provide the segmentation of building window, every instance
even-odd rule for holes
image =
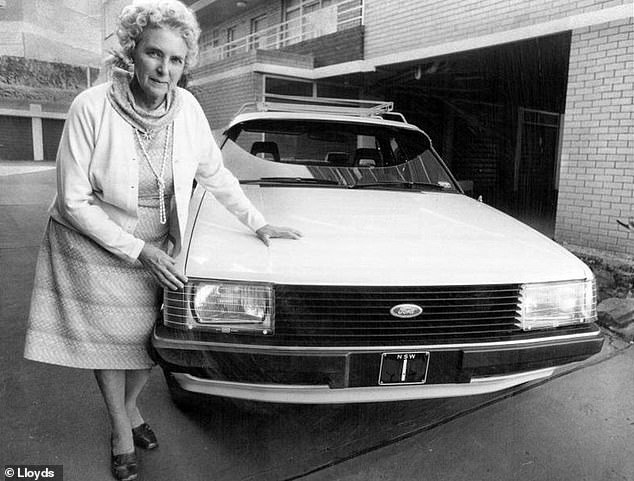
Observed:
[[[237,27],[233,26],[226,29],[226,40],[225,49],[227,58],[235,53],[236,45],[233,43],[235,39],[236,28]]]
[[[202,49],[211,48],[215,48],[219,46],[220,42],[219,33],[219,29],[215,29],[210,32],[208,31],[202,33],[200,39],[200,48]]]
[[[337,83],[325,82],[316,82],[316,93],[317,97],[352,99],[360,99],[360,92],[358,87],[345,86]]]
[[[265,90],[265,99],[270,100],[275,100],[272,98],[266,98],[267,94],[300,96],[305,96],[312,97],[314,89],[313,82],[301,80],[266,76],[264,88]]]
[[[335,0],[287,0],[285,3],[285,19],[293,18],[297,18],[315,11],[321,8],[325,8],[335,3]]]
[[[234,41],[235,39],[235,35],[236,27],[234,26],[230,27],[228,27],[226,31],[226,43],[230,43]]]
[[[262,15],[251,19],[250,26],[249,49],[251,50],[260,48],[265,46],[265,36],[260,33],[265,29],[266,15]]]
[[[337,0],[286,0],[284,7],[284,17],[286,28],[285,39],[288,44],[294,43],[309,39],[321,34],[315,30],[315,22],[316,18],[311,18],[311,14],[316,14],[321,10],[335,4]],[[333,14],[336,16],[336,9]],[[334,21],[336,27],[336,18]]]

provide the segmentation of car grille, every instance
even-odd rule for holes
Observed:
[[[504,339],[524,332],[515,325],[519,300],[520,285],[504,285],[423,287],[275,286],[275,338],[313,345],[318,344],[357,344],[361,341],[391,344],[411,344],[433,341],[447,342]],[[396,318],[389,311],[398,304],[416,304],[423,309],[423,313],[412,319]]]
[[[203,330],[188,331],[188,336],[196,340],[227,343],[280,346],[333,347],[344,346],[409,346],[427,344],[445,344],[526,340],[587,332],[593,329],[590,324],[580,324],[544,330],[524,331],[517,327],[521,285],[516,284],[501,285],[408,287],[305,286],[287,285],[274,285],[275,309],[274,334],[269,336],[212,332]],[[190,309],[182,292],[168,291],[165,297],[165,317],[177,324],[185,321],[185,311]],[[398,304],[416,304],[424,310],[419,316],[409,319],[395,318],[389,311]]]

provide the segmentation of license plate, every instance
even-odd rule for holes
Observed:
[[[426,382],[427,371],[429,362],[429,352],[404,352],[400,353],[382,353],[379,381],[379,385],[410,384],[421,384]]]

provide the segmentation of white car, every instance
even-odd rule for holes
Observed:
[[[189,280],[183,291],[165,293],[163,318],[157,322],[152,338],[153,355],[164,370],[174,399],[182,403],[192,393],[272,403],[357,403],[447,397],[488,393],[550,376],[556,367],[588,358],[601,350],[603,339],[596,321],[595,281],[589,268],[564,248],[520,222],[464,194],[422,130],[390,111],[392,104],[347,106],[307,105],[294,98],[281,103],[260,104],[260,109],[235,116],[220,141],[226,165],[240,180],[246,194],[271,224],[292,226],[305,234],[301,240],[274,240],[268,248],[201,187],[195,190],[184,249],[179,259]]]

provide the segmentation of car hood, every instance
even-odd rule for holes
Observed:
[[[567,250],[536,231],[487,205],[460,194],[301,187],[264,187],[250,185],[243,186],[247,195],[271,224],[296,228],[304,234],[302,240],[272,239],[268,248],[221,206],[211,195],[205,195],[188,245],[183,253],[186,273],[190,278],[234,279],[292,284],[337,285],[459,285],[540,282],[588,278],[592,275],[588,268]]]

